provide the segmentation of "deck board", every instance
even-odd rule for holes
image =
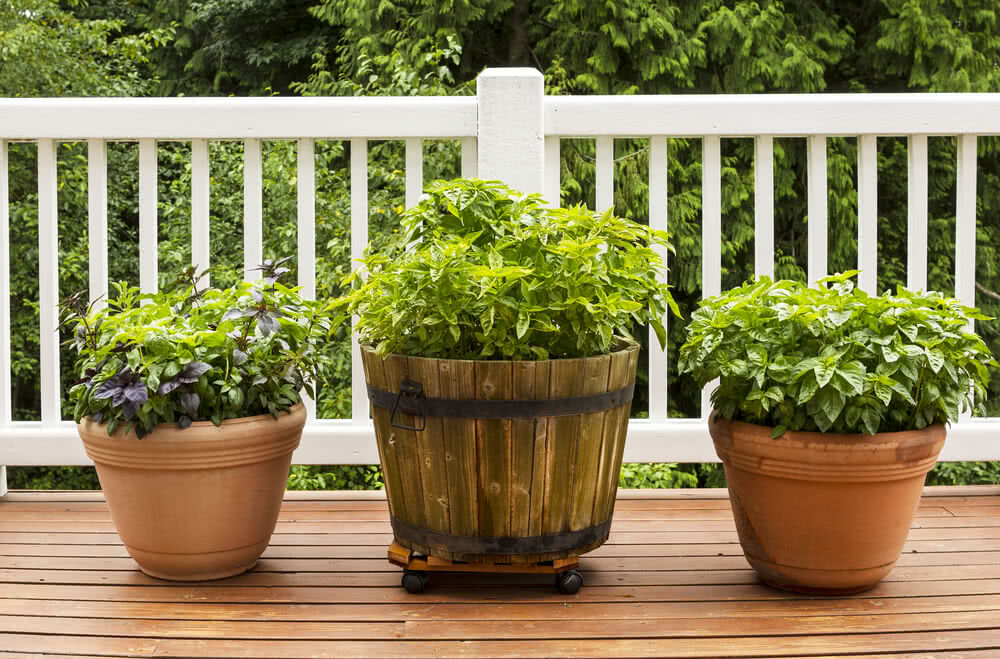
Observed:
[[[761,585],[741,554],[724,490],[620,493],[610,542],[580,560],[587,584],[577,596],[558,595],[546,576],[434,575],[432,589],[416,596],[399,588],[400,570],[384,560],[390,536],[385,501],[376,493],[289,493],[272,544],[253,573],[202,584],[175,584],[150,578],[138,571],[120,543],[100,493],[14,492],[0,499],[0,658],[45,656],[164,657],[676,657],[926,657],[962,659],[1000,658],[1000,487],[927,488],[897,568],[874,590],[854,596],[821,598],[785,593]]]

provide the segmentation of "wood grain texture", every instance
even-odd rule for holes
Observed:
[[[445,533],[451,533],[450,504],[445,455],[445,444],[442,429],[442,419],[438,417],[426,417],[426,428],[424,432],[415,433],[419,458],[419,467],[421,474],[421,493],[425,512],[426,528]],[[421,358],[407,358],[408,366],[411,379],[421,383],[425,396],[438,398],[442,396],[437,360]]]
[[[383,475],[390,514],[408,516],[406,498],[402,495],[401,470],[399,464],[399,450],[392,433],[389,420],[389,411],[370,405],[372,419],[375,427],[377,445],[381,463],[384,467]],[[384,363],[370,347],[362,346],[361,350],[367,384],[379,389],[387,390],[388,386],[385,374]]]
[[[598,467],[603,450],[605,438],[605,419],[607,411],[580,414],[574,470],[576,482],[572,491],[569,530],[574,531],[588,528],[598,521],[593,519],[593,510],[599,484],[602,482],[599,476]],[[590,395],[609,391],[609,376],[611,359],[609,355],[586,359],[582,376],[582,388],[581,395]]]
[[[479,493],[479,527],[477,535],[484,537],[510,537],[511,445],[511,419],[476,419],[477,462]],[[476,400],[509,400],[512,396],[512,363],[506,361],[490,362],[476,362]],[[496,557],[497,562],[506,562],[507,557]]]
[[[476,421],[469,419],[443,418],[442,424],[446,477],[449,490],[449,505],[452,534],[474,536],[478,534],[479,524],[479,496],[477,470]],[[475,362],[466,360],[440,360],[438,364],[440,389],[442,397],[452,399],[474,399],[476,386],[475,379]]]
[[[364,532],[371,525],[386,526],[387,502],[318,495],[307,502],[293,496],[282,509],[282,525],[256,570],[243,576],[200,584],[170,583],[138,573],[114,532],[105,532],[107,507],[97,496],[60,501],[37,494],[0,502],[0,522],[21,528],[0,533],[0,657],[326,657],[764,657],[783,656],[983,659],[1000,656],[1000,548],[992,521],[999,493],[965,496],[953,489],[948,496],[931,493],[921,501],[922,520],[955,520],[958,526],[913,529],[896,569],[871,592],[829,599],[791,594],[760,585],[740,554],[731,517],[719,514],[719,494],[660,492],[618,501],[615,531],[608,544],[579,560],[587,584],[577,596],[557,594],[547,575],[434,574],[429,591],[413,596],[399,588],[400,570],[385,559],[391,534]],[[980,507],[984,515],[941,515],[941,509]],[[89,504],[74,513],[62,504]]]

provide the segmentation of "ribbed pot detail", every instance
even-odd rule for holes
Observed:
[[[109,437],[105,426],[86,419],[77,426],[87,453],[94,461],[117,530],[131,556],[148,575],[165,579],[187,581],[217,579],[238,574],[252,568],[268,543],[275,526],[285,488],[292,454],[299,442],[306,417],[304,406],[298,405],[278,419],[265,415],[224,421],[220,427],[208,422],[197,422],[182,431],[171,424],[162,424],[141,440],[120,431]]]
[[[722,419],[713,414],[708,424],[718,455],[724,463],[737,530],[747,559],[765,582],[783,589],[809,593],[838,594],[864,591],[876,585],[896,564],[919,502],[926,473],[933,467],[946,437],[943,424],[916,431],[883,433],[872,436],[791,431],[776,439],[770,438],[771,428]]]

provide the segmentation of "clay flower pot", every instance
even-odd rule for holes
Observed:
[[[723,419],[713,414],[708,423],[717,453],[723,461],[739,538],[748,561],[766,583],[786,590],[822,594],[858,593],[873,587],[895,567],[921,496],[926,473],[933,467],[945,439],[945,426],[938,424],[916,431],[863,435],[789,431],[777,439],[771,439],[771,428]]]
[[[252,568],[267,545],[274,529],[285,489],[292,453],[299,443],[306,416],[304,406],[297,405],[278,419],[265,415],[226,420],[219,427],[210,422],[197,422],[182,430],[171,424],[161,424],[141,440],[120,431],[109,437],[105,426],[86,418],[77,426],[87,453],[95,463],[115,526],[130,555],[146,574],[163,579],[189,581],[216,579],[239,574]]]

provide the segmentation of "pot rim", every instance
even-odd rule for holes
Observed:
[[[500,360],[482,359],[476,360],[418,356],[399,353],[391,353],[384,358],[396,357],[410,359],[441,361],[468,362],[479,362],[502,365],[507,364],[542,363],[550,362],[600,358],[640,349],[640,345],[637,341],[621,336],[614,337],[615,345],[620,347],[610,352],[602,353],[581,357],[557,358],[544,360]],[[374,346],[370,343],[363,343],[359,344],[362,351],[376,352]]]
[[[232,426],[259,421],[269,418],[276,422],[280,420],[275,418],[269,413],[264,414],[232,418],[223,420],[221,426]],[[304,407],[304,403],[300,402],[287,409],[279,412],[279,416],[290,416],[298,411],[298,409]],[[209,419],[204,421],[195,421],[187,428],[178,430],[186,430],[192,428],[199,428],[209,426],[218,427]],[[106,426],[107,422],[96,423],[91,416],[86,416],[80,422],[76,424],[78,428],[86,423],[95,425],[101,427]],[[157,424],[153,429],[146,437],[150,437],[159,427],[177,429],[176,423],[162,422]],[[114,435],[107,435],[111,437]]]
[[[917,429],[881,432],[871,435],[864,433],[843,433],[800,430],[788,430],[782,435],[771,440],[776,441],[787,439],[794,439],[798,435],[803,435],[812,438],[855,437],[864,442],[873,442],[882,437],[886,438],[897,437],[904,434],[932,432],[938,429],[948,430],[945,423],[936,423]],[[736,419],[726,419],[719,416],[714,406],[707,423],[722,423],[739,424],[755,428],[772,430],[776,427],[753,423]]]

